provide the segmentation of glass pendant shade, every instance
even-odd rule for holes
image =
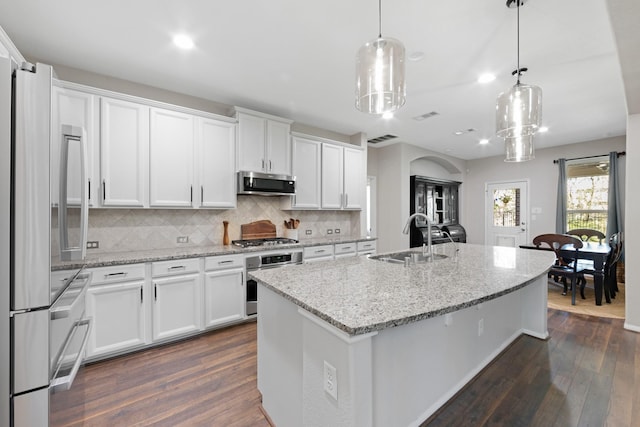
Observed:
[[[396,111],[405,104],[406,96],[405,73],[405,49],[402,43],[396,39],[380,37],[367,43],[360,48],[357,55],[356,66],[356,108],[363,112],[371,114],[382,114]]]
[[[542,91],[539,87],[525,84],[517,83],[509,91],[501,93],[497,99],[496,110],[496,132],[497,136],[505,138],[511,138],[522,137],[534,134],[541,125],[542,95]]]
[[[533,135],[525,135],[527,136],[522,136],[510,138],[505,138],[505,162],[517,162],[528,161],[535,158],[534,151]]]

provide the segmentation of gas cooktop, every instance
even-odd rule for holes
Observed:
[[[250,247],[271,246],[275,246],[287,244],[294,244],[299,242],[293,239],[278,237],[273,238],[253,239],[233,240],[232,243],[233,245],[238,246],[244,248]]]

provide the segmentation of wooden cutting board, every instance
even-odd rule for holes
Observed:
[[[241,224],[241,238],[246,240],[251,239],[276,238],[276,226],[269,220],[261,220],[246,224]]]

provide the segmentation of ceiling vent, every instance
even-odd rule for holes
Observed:
[[[432,111],[419,116],[418,116],[412,118],[417,121],[422,121],[426,119],[427,119],[440,114],[438,112]]]
[[[370,139],[369,138],[368,143],[375,144],[379,143],[393,139],[397,138],[397,136],[389,134],[388,134],[375,138]]]

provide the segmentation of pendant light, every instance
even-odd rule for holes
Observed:
[[[509,91],[501,93],[498,97],[496,107],[496,135],[505,139],[505,161],[525,161],[534,159],[533,136],[541,125],[542,91],[538,86],[522,84],[519,79],[528,68],[521,68],[519,60],[519,8],[527,0],[507,0],[506,5],[511,8],[515,6],[517,10],[517,68],[512,74],[518,77],[516,83]]]
[[[368,42],[358,50],[356,64],[356,100],[355,105],[358,110],[371,114],[393,113],[405,104],[406,97],[405,76],[405,48],[401,42],[392,38],[383,38],[381,32],[381,0],[379,0],[379,33],[378,38]]]

